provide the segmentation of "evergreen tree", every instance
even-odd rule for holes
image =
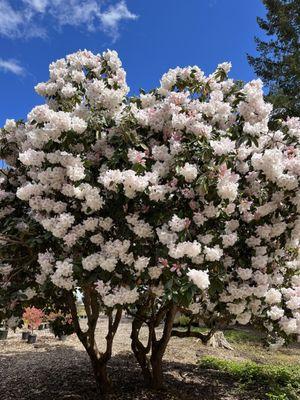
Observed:
[[[257,20],[260,27],[271,39],[265,41],[256,37],[257,49],[260,55],[256,57],[248,55],[249,63],[253,66],[256,73],[269,88],[268,99],[274,106],[274,111],[277,116],[300,116],[300,14],[300,0],[262,0],[267,10],[266,19],[258,17]]]

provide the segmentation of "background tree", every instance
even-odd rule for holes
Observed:
[[[255,37],[257,45],[258,56],[254,56],[248,55],[248,59],[257,74],[269,88],[268,99],[274,106],[274,113],[278,116],[300,116],[300,93],[299,89],[300,75],[300,0],[262,0],[267,10],[265,19],[258,17],[257,20],[260,27],[266,34],[270,40],[265,40]]]

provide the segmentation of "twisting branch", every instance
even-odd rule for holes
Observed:
[[[159,326],[159,325],[165,316],[168,310],[169,304],[165,304],[165,305],[161,307],[155,316],[155,327]]]
[[[181,338],[190,337],[194,337],[199,339],[205,344],[208,342],[215,332],[215,330],[213,329],[206,334],[202,334],[201,332],[189,330],[182,331],[176,330],[172,330],[171,335],[172,336],[178,337]]]
[[[106,350],[104,354],[103,353],[103,358],[106,362],[111,358],[112,352],[112,348],[114,337],[118,328],[122,315],[122,310],[120,307],[116,312],[115,318],[113,320],[113,314],[111,310],[108,316],[108,332],[106,338]]]
[[[168,310],[166,314],[166,320],[164,325],[163,334],[161,338],[156,343],[157,346],[160,352],[161,350],[163,353],[167,345],[169,338],[170,338],[174,320],[175,314],[176,316],[177,309],[176,305],[175,305],[171,303]]]
[[[91,286],[86,286],[84,287],[83,288],[83,301],[85,309],[87,316],[88,328],[89,334],[93,334],[95,331],[99,315],[100,309],[98,301],[97,294],[93,289]]]
[[[78,317],[76,304],[73,293],[68,291],[67,294],[68,303],[70,308],[71,313],[75,331],[81,341],[85,339],[86,339],[86,337],[87,333],[82,331],[82,329],[81,329]]]

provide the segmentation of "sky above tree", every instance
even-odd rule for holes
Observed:
[[[243,1],[239,0],[191,0],[187,1],[173,0],[154,0],[148,1],[126,0],[0,0],[0,75],[1,93],[0,122],[2,126],[7,118],[24,118],[34,105],[41,103],[43,99],[36,95],[33,88],[38,82],[47,80],[49,63],[79,49],[87,49],[97,53],[109,48],[117,50],[127,72],[127,78],[132,94],[137,94],[140,88],[149,89],[157,85],[162,74],[175,66],[199,65],[207,74],[213,71],[218,63],[231,60],[233,66],[231,77],[247,81],[256,77],[247,60],[246,53],[255,54],[254,34],[263,37],[256,21],[256,16],[265,16],[265,10],[260,0]]]

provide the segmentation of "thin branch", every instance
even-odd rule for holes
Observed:
[[[189,330],[182,331],[176,330],[172,330],[171,335],[172,336],[178,337],[181,338],[190,337],[194,337],[199,339],[205,344],[208,342],[215,332],[215,329],[211,329],[207,334],[202,334],[201,332]]]
[[[108,332],[106,338],[106,350],[102,357],[103,361],[106,362],[111,358],[113,341],[114,337],[119,325],[121,318],[122,314],[122,310],[120,307],[116,312],[115,319],[113,319],[113,315],[111,310],[108,316]]]
[[[81,340],[87,339],[86,338],[87,333],[82,331],[82,329],[81,329],[78,317],[76,304],[73,293],[71,292],[67,292],[68,304],[69,304],[73,322],[75,330],[75,331],[80,339]]]

